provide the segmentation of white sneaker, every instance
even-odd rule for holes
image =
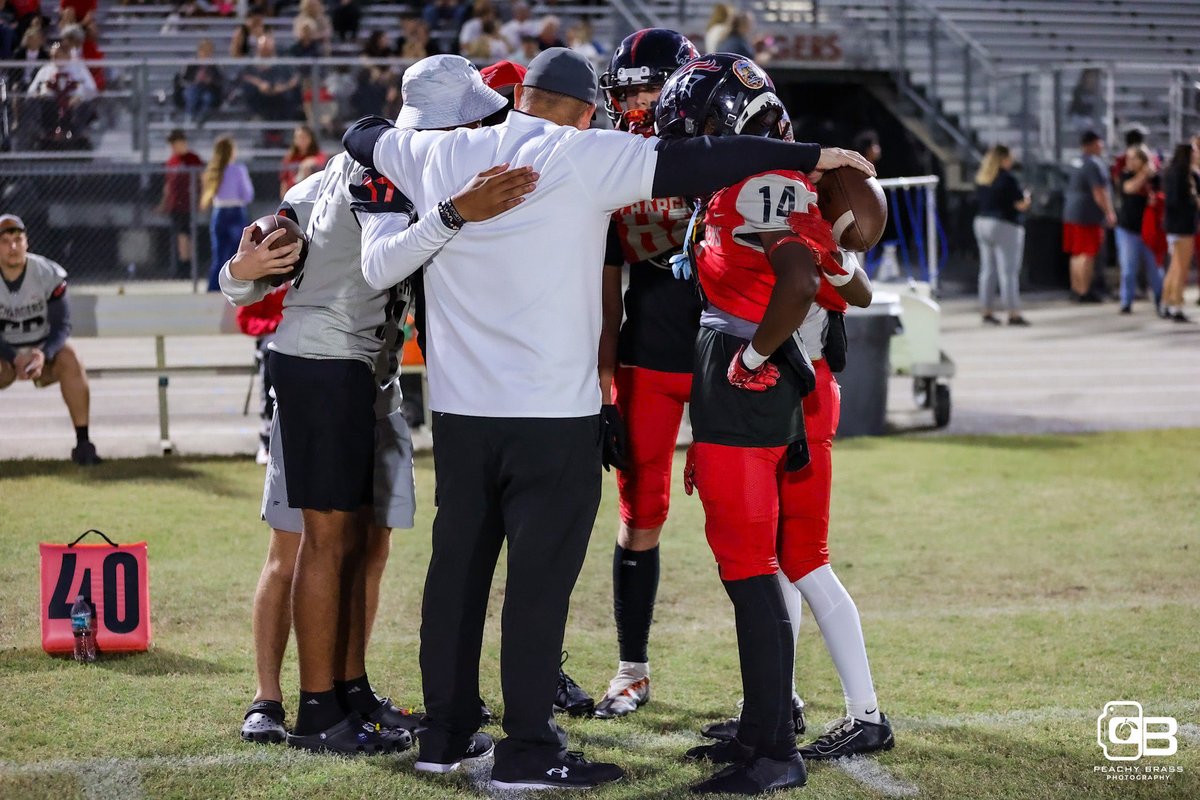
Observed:
[[[650,700],[650,688],[649,665],[644,663],[625,662],[621,661],[616,675],[612,680],[604,697],[597,705],[594,712],[595,717],[603,719],[617,718],[632,713]]]
[[[256,453],[255,460],[258,465],[266,466],[269,462],[269,452],[266,447],[260,444]]]

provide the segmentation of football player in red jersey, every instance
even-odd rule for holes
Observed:
[[[832,373],[845,363],[845,339],[841,316],[849,301],[864,306],[871,302],[870,284],[852,256],[838,251],[828,223],[819,216],[813,182],[798,172],[761,173],[714,195],[704,204],[704,242],[695,248],[697,273],[706,302],[697,339],[691,414],[694,441],[685,473],[685,491],[698,490],[706,514],[706,534],[735,612],[745,702],[734,737],[688,751],[688,757],[729,764],[693,790],[706,793],[756,794],[805,784],[803,758],[830,758],[892,747],[892,731],[876,706],[857,610],[829,566],[827,544],[832,442],[839,410],[838,388]],[[748,58],[717,53],[686,64],[666,83],[655,112],[660,137],[747,134],[788,136],[786,112],[766,74]],[[798,752],[790,702],[799,594],[808,600],[842,678],[851,713],[811,746]]]
[[[688,199],[678,198],[647,200],[617,211],[611,223],[604,272],[604,321],[599,358],[605,414],[622,419],[628,430],[623,464],[617,464],[620,524],[613,559],[613,600],[619,647],[619,668],[594,713],[599,718],[618,718],[637,710],[650,696],[648,640],[659,577],[659,539],[667,517],[672,463],[682,415],[691,391],[693,348],[701,311],[699,296],[691,282],[674,279],[669,258],[681,251],[692,212]],[[655,27],[633,33],[620,43],[600,81],[608,113],[615,127],[635,135],[653,135],[652,107],[669,75],[698,54],[692,43],[680,33]],[[623,268],[629,266],[629,286],[622,298]]]

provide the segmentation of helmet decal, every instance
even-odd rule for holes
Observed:
[[[756,65],[745,58],[734,63],[731,68],[733,73],[739,80],[744,85],[749,89],[756,90],[760,89],[767,85],[767,79],[765,73]]]

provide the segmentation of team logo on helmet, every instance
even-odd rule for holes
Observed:
[[[760,89],[767,85],[767,77],[759,67],[749,60],[743,59],[735,62],[731,68],[733,73],[739,80],[743,84],[748,88],[754,90]]]
[[[698,71],[715,73],[720,72],[722,68],[719,62],[714,57],[708,57],[693,61],[689,67],[689,71],[694,72]]]

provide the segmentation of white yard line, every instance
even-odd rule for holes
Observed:
[[[862,757],[835,759],[831,764],[867,788],[886,797],[899,798],[915,797],[920,793],[916,785],[895,777],[883,766],[873,759]]]

